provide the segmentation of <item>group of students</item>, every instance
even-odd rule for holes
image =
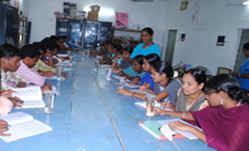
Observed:
[[[1,69],[0,96],[0,116],[5,116],[10,112],[13,107],[22,107],[23,102],[18,98],[13,96],[14,90],[24,88],[32,85],[35,86],[40,87],[42,94],[52,89],[52,85],[46,84],[46,77],[50,78],[58,75],[56,64],[68,59],[68,57],[64,58],[56,56],[61,49],[66,50],[62,40],[65,37],[58,37],[52,36],[46,38],[39,42],[35,42],[24,46],[20,49],[12,45],[8,44],[4,44],[0,46],[0,65]],[[10,135],[5,133],[8,129],[8,123],[0,119],[0,136]],[[64,72],[63,75],[65,79],[67,76]]]
[[[226,74],[216,75],[207,81],[205,72],[200,69],[196,68],[189,69],[181,78],[174,78],[174,74],[173,67],[160,59],[160,49],[157,45],[153,43],[153,30],[149,28],[142,29],[142,43],[133,48],[126,44],[115,44],[110,41],[106,41],[101,45],[99,50],[92,50],[90,56],[99,58],[101,64],[110,64],[113,72],[125,77],[133,84],[140,85],[139,91],[151,93],[155,96],[155,100],[161,103],[161,108],[154,108],[155,116],[159,115],[164,116],[170,116],[180,118],[200,127],[203,131],[197,129],[179,122],[173,122],[169,125],[172,130],[177,130],[189,131],[211,147],[221,151],[248,151],[249,147],[248,143],[249,137],[249,96],[248,91],[241,89],[239,81],[231,75]],[[59,49],[70,50],[63,44],[66,37],[58,37],[52,36],[44,39],[40,42],[36,42],[25,46],[20,49],[14,46],[7,44],[0,46],[1,83],[0,98],[0,115],[5,115],[14,107],[23,105],[21,100],[12,96],[13,92],[12,88],[22,88],[31,85],[35,85],[40,87],[43,94],[48,90],[51,90],[51,85],[46,84],[44,77],[51,77],[57,74],[56,64],[70,58],[62,58],[57,56]],[[117,91],[118,94],[134,97],[145,100],[147,99],[147,95],[143,93],[122,88]],[[8,123],[0,119],[0,135],[4,136],[9,135],[5,133],[8,129]],[[68,75],[63,74],[64,78]],[[162,109],[171,109],[171,111]]]
[[[241,88],[240,84],[237,78],[231,75],[227,74],[216,75],[207,81],[206,73],[202,70],[198,68],[189,69],[181,78],[173,78],[174,73],[171,65],[160,60],[160,48],[152,42],[153,30],[150,28],[146,28],[142,30],[142,40],[143,42],[133,49],[126,46],[122,48],[122,46],[108,42],[102,44],[99,51],[92,51],[91,56],[101,56],[102,59],[100,63],[112,65],[112,70],[120,75],[125,77],[130,80],[132,84],[136,84],[140,85],[139,91],[149,92],[155,96],[155,100],[161,103],[161,107],[154,109],[155,116],[159,115],[164,116],[170,116],[180,118],[187,121],[192,124],[202,128],[202,131],[180,122],[173,122],[169,125],[172,130],[181,130],[190,132],[197,136],[199,139],[206,143],[211,147],[221,151],[248,151],[249,147],[248,143],[249,139],[249,94],[247,90]],[[147,95],[139,92],[126,89],[118,89],[117,93],[123,95],[134,97],[145,100],[147,99]],[[162,109],[162,108],[171,109],[171,111]]]

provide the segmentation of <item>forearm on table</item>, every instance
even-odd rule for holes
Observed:
[[[200,139],[202,141],[205,143],[206,143],[206,137],[204,133],[205,132],[203,132],[196,128],[191,126],[189,132],[190,132]]]
[[[180,118],[184,120],[193,121],[195,121],[194,117],[193,117],[191,112],[181,112],[169,111],[165,111],[167,115],[174,117]]]
[[[167,96],[168,98],[168,92],[164,91],[162,92],[161,92],[156,96],[155,100],[159,102],[166,98]]]
[[[146,100],[146,95],[145,94],[141,94],[136,92],[133,92],[132,96],[145,100]]]

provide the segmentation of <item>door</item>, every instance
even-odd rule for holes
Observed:
[[[166,52],[165,57],[165,61],[172,65],[173,61],[174,51],[175,47],[177,30],[169,30],[168,33],[168,39]]]
[[[248,42],[249,42],[249,29],[243,29],[242,32],[241,36],[240,45],[238,51],[236,60],[234,70],[234,72],[239,72],[240,70],[241,65],[244,63],[247,58],[244,56],[243,49],[243,45]]]

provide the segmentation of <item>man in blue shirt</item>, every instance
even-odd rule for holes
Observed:
[[[243,64],[240,69],[240,72],[238,73],[233,73],[233,75],[237,77],[240,83],[242,89],[244,89],[248,91],[249,91],[249,59],[248,59],[243,63]],[[243,50],[244,54],[247,58],[249,57],[249,42],[243,45]]]

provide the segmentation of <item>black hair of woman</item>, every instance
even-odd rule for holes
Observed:
[[[143,65],[143,61],[144,57],[143,55],[139,55],[133,58],[133,59],[138,62],[141,66]]]
[[[190,74],[194,77],[195,81],[199,84],[203,83],[205,88],[206,81],[207,77],[206,79],[206,75],[205,71],[202,70],[198,68],[191,68],[193,69],[189,69],[185,74],[189,73]]]
[[[151,36],[153,36],[154,32],[152,28],[148,27],[147,27],[143,29],[142,28],[142,32],[146,32]]]
[[[165,73],[168,79],[172,79],[173,78],[173,74],[174,74],[173,68],[170,64],[166,62],[162,62],[161,64],[157,64],[155,67],[156,72],[160,73],[161,74]]]
[[[156,68],[156,66],[160,66],[161,65],[161,61],[160,57],[156,54],[150,54],[146,56],[145,57],[145,58],[148,62],[153,68]]]
[[[241,104],[248,105],[249,105],[249,92],[240,88],[240,84],[238,80],[234,77],[232,75],[226,74],[221,74],[212,78],[208,81],[206,85],[206,89],[207,93],[215,92],[218,93],[222,91],[228,95],[232,100],[236,101]]]

